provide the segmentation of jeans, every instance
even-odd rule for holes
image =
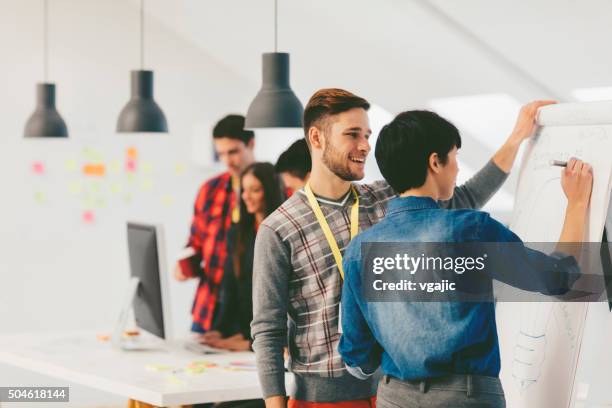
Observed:
[[[504,393],[499,378],[473,375],[452,375],[439,378],[427,379],[423,381],[404,381],[385,375],[379,383],[377,395],[377,408],[447,408],[502,408],[506,407]]]

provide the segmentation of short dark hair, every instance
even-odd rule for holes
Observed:
[[[331,115],[335,115],[355,108],[362,108],[367,111],[370,106],[368,101],[346,90],[335,88],[328,88],[317,91],[310,99],[304,111],[303,123],[306,142],[310,143],[308,139],[308,132],[311,127],[315,126],[321,129],[324,127],[322,122]]]
[[[245,116],[234,114],[230,114],[221,119],[215,126],[213,129],[213,139],[220,138],[227,138],[236,139],[242,141],[246,144],[252,139],[254,138],[254,132],[249,130],[244,130]]]
[[[421,187],[426,181],[429,157],[433,153],[437,153],[442,163],[446,164],[449,152],[455,147],[461,148],[461,139],[458,129],[451,123],[434,112],[414,110],[401,113],[381,129],[375,148],[375,156],[382,175],[398,194],[412,188]]]
[[[312,163],[311,162],[311,156],[305,138],[303,138],[296,141],[286,150],[280,155],[275,165],[275,169],[278,174],[286,172],[303,180],[305,179],[307,175],[311,170]]]

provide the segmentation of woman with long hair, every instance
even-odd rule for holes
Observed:
[[[241,191],[240,210],[240,219],[238,223],[232,225],[228,233],[228,255],[213,323],[213,331],[206,333],[203,337],[203,341],[211,346],[230,350],[251,350],[250,324],[252,319],[252,276],[255,236],[260,223],[282,203],[284,196],[281,182],[272,164],[265,162],[257,162],[247,167],[241,175],[240,180]]]

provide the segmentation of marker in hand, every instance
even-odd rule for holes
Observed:
[[[556,166],[563,167],[567,167],[567,163],[566,161],[554,160],[550,160],[549,163],[550,166]]]

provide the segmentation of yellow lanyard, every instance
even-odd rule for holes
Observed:
[[[232,210],[231,217],[233,223],[238,223],[240,220],[240,180],[236,177],[232,176],[231,178],[232,190],[235,195],[232,205]]]
[[[344,279],[344,272],[342,264],[342,254],[341,254],[336,240],[314,195],[310,187],[309,183],[307,183],[304,188],[307,198],[320,226],[324,233],[333,255],[342,279]],[[357,235],[359,227],[359,198],[355,189],[351,184],[351,190],[353,194],[355,201],[351,208],[350,223],[350,236],[351,240]]]

